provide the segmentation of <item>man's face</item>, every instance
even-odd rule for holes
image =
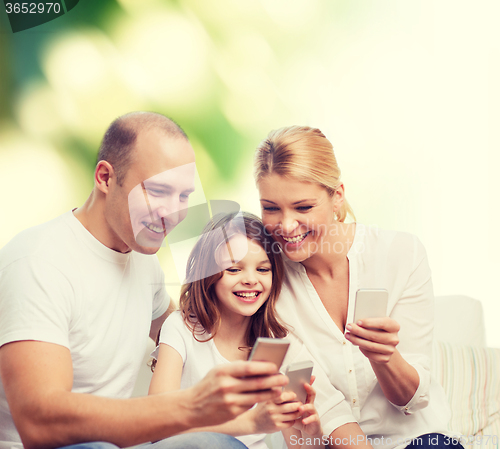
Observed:
[[[180,137],[170,137],[160,130],[152,129],[139,133],[134,149],[133,160],[126,174],[122,187],[115,183],[110,187],[106,200],[106,220],[114,238],[113,248],[124,253],[130,249],[146,254],[156,253],[161,246],[165,236],[187,215],[188,195],[194,191],[195,167],[194,151],[188,141]]]

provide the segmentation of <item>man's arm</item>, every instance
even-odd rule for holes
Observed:
[[[170,303],[166,312],[162,315],[156,319],[152,321],[149,335],[152,340],[156,343],[156,341],[157,337],[163,323],[170,314],[177,308],[175,304],[171,300]]]
[[[68,349],[59,345],[35,341],[21,341],[6,344],[0,348],[0,374],[14,422],[26,449],[53,448],[87,441],[107,441],[123,447],[161,439],[186,430],[194,426],[218,424],[234,418],[257,402],[268,400],[279,395],[281,386],[287,382],[285,376],[244,377],[270,374],[275,371],[275,365],[261,362],[240,362],[220,366],[211,371],[201,382],[189,389],[146,397],[129,399],[112,399],[86,394],[71,393],[73,374],[71,356]]]

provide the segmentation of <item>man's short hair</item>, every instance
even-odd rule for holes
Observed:
[[[133,159],[133,151],[139,132],[152,128],[156,128],[164,131],[166,135],[173,137],[179,137],[188,140],[187,136],[180,126],[171,119],[161,114],[153,112],[131,112],[115,119],[111,124],[106,131],[100,146],[97,158],[97,163],[103,160],[109,163],[113,166],[117,179],[117,184],[122,185],[124,179],[128,169]]]

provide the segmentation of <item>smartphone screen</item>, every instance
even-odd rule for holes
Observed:
[[[277,367],[277,371],[279,370],[287,352],[290,342],[285,339],[259,337],[256,342],[251,352],[248,361],[260,361],[273,362]]]
[[[387,316],[388,291],[385,289],[359,289],[356,293],[356,298],[354,316],[354,323],[361,319],[383,317]]]

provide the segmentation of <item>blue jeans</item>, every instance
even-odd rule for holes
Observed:
[[[227,449],[246,449],[247,447],[237,439],[231,436],[223,434],[207,432],[199,432],[179,435],[164,439],[154,443],[148,443],[138,446],[137,449]],[[67,446],[59,449],[119,449],[116,445],[105,442],[90,442]]]
[[[462,445],[458,441],[451,438],[445,435],[436,433],[431,433],[422,435],[414,439],[405,449],[464,449]]]

